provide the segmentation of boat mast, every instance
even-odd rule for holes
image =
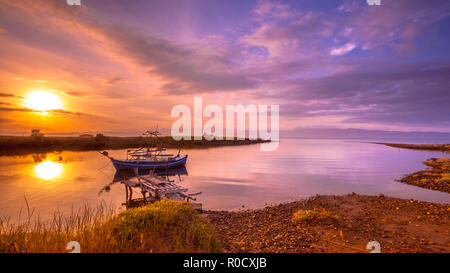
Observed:
[[[141,134],[147,139],[147,151],[146,155],[147,157],[150,156],[150,147],[156,147],[157,149],[154,150],[157,150],[159,147],[157,147],[157,145],[159,140],[159,136],[162,134],[158,131],[158,125],[157,125],[155,130],[154,131],[148,130]],[[155,156],[157,155],[156,153]]]

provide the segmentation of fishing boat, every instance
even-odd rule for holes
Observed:
[[[187,161],[188,155],[180,156],[180,149],[177,155],[169,154],[164,154],[165,148],[161,148],[158,139],[160,133],[157,131],[146,131],[143,135],[150,139],[148,148],[142,147],[138,149],[128,149],[127,152],[126,159],[116,159],[110,156],[107,151],[103,151],[102,154],[110,159],[117,171],[118,170],[130,170],[134,169],[143,170],[155,170],[175,168],[181,167],[185,165]],[[152,140],[156,138],[156,141]]]
[[[185,165],[188,157],[188,155],[180,156],[179,154],[171,157],[159,158],[153,156],[149,157],[140,155],[141,156],[132,156],[132,158],[123,160],[113,158],[108,156],[116,169],[117,170],[125,170],[129,169],[130,170],[136,168],[142,170],[161,169],[176,168]],[[170,156],[168,155],[162,155],[165,156]]]

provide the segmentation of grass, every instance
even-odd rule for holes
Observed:
[[[145,145],[147,140],[143,137],[117,137],[100,135],[96,137],[49,137],[35,138],[28,136],[0,136],[0,154],[20,154],[34,152],[48,152],[66,150],[78,151],[85,150],[119,149],[132,148],[137,148]],[[162,136],[159,140],[163,146],[169,148],[205,148],[222,146],[243,145],[266,142],[260,139],[256,140],[251,140],[247,139],[243,140],[213,140],[209,141],[205,139],[199,140],[183,140],[177,141],[169,136]]]
[[[37,219],[31,222],[29,217],[27,221],[19,225],[11,225],[5,218],[0,221],[0,252],[40,253],[45,252],[57,253],[67,252],[66,247],[69,241],[79,241],[82,253],[127,252],[220,252],[221,248],[207,220],[200,215],[186,202],[168,200],[158,202],[142,207],[127,210],[117,214],[103,205],[93,209],[86,206],[82,210],[67,216],[57,212],[52,221],[44,223]]]

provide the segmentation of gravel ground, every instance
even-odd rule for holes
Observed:
[[[384,195],[370,196],[351,194],[342,196],[316,196],[306,200],[288,203],[261,209],[235,212],[223,211],[206,211],[205,215],[212,225],[224,248],[228,252],[343,252],[370,252],[366,248],[368,242],[373,241],[380,242],[381,252],[450,252],[450,205],[386,197]],[[293,214],[301,209],[300,219],[294,220]]]

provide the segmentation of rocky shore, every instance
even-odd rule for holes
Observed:
[[[381,248],[381,252],[450,252],[450,205],[386,197],[382,195],[376,196],[370,196],[351,194],[342,196],[317,196],[301,201],[288,203],[256,210],[234,212],[222,211],[208,211],[206,215],[226,252],[341,252],[370,252],[366,248],[369,241],[379,241]]]
[[[407,175],[398,181],[403,183],[412,185],[428,189],[441,191],[443,192],[450,193],[450,158],[432,158],[423,163],[430,167],[425,170],[419,171],[412,174]]]

